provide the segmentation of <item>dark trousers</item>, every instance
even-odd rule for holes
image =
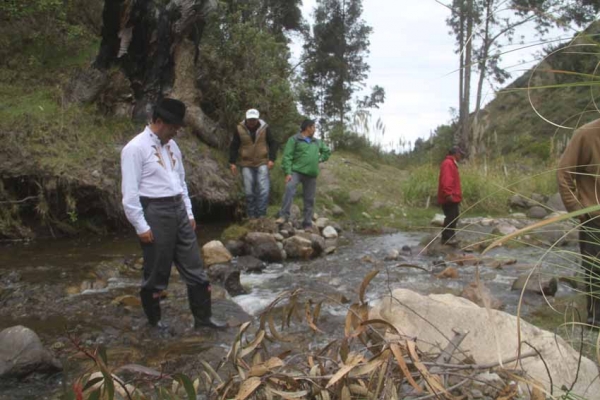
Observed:
[[[143,257],[143,278],[142,287],[143,291],[157,292],[166,289],[168,284],[172,265],[175,264],[184,282],[190,287],[205,286],[209,284],[203,265],[195,233],[192,228],[183,201],[175,202],[151,202],[143,205],[145,218],[151,229],[154,239],[154,243],[142,243]]]
[[[579,233],[580,249],[582,259],[581,263],[584,275],[586,296],[587,300],[587,317],[592,319],[596,324],[600,323],[600,231],[600,227],[591,221],[587,221],[580,229]]]
[[[459,208],[459,203],[448,202],[442,205],[442,208],[445,216],[444,225],[441,235],[441,240],[443,244],[449,241],[455,236],[458,219],[460,213]]]

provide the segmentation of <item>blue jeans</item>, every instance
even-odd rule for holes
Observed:
[[[247,205],[247,214],[249,218],[258,218],[266,216],[270,189],[269,171],[267,165],[262,165],[258,167],[242,167],[242,173]]]
[[[282,207],[279,213],[279,217],[283,217],[287,220],[290,218],[291,208],[298,184],[302,183],[303,189],[303,201],[304,205],[302,226],[306,228],[312,225],[312,220],[316,194],[316,186],[317,178],[308,176],[297,172],[292,172],[292,180],[286,184]]]

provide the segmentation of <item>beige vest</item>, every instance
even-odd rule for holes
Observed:
[[[240,139],[240,145],[238,162],[241,167],[253,167],[255,168],[268,163],[268,145],[266,139],[266,130],[268,126],[265,122],[261,120],[261,124],[256,133],[255,139],[254,143],[247,128],[243,122],[237,125],[237,129]]]

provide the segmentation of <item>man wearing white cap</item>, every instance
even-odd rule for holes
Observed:
[[[251,109],[246,112],[246,119],[239,123],[233,137],[230,148],[230,169],[233,174],[237,174],[236,162],[241,166],[247,205],[247,214],[250,219],[260,218],[266,216],[270,188],[269,171],[274,165],[277,149],[277,143],[274,139],[266,122],[260,119],[259,110]]]

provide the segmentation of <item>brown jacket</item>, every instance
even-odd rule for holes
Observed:
[[[600,118],[577,129],[573,135],[559,162],[559,169],[557,173],[558,186],[560,195],[567,210],[571,212],[600,204]],[[594,211],[594,215],[600,214]]]

